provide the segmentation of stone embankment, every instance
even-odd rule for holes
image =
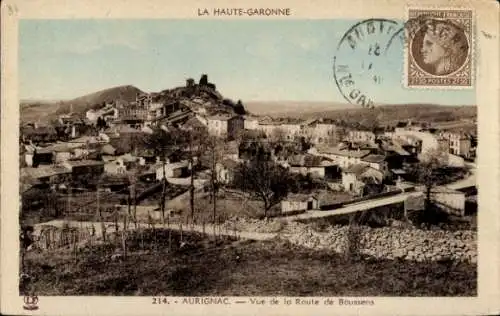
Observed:
[[[468,230],[452,231],[439,229],[427,230],[415,228],[391,227],[373,228],[365,226],[352,227],[336,225],[326,227],[319,232],[310,225],[293,222],[286,223],[278,220],[263,221],[238,219],[230,221],[232,227],[238,230],[253,230],[263,232],[279,232],[280,238],[286,239],[294,244],[314,249],[328,249],[340,253],[345,253],[348,249],[380,259],[400,259],[421,262],[447,260],[477,263],[477,236],[475,231]]]

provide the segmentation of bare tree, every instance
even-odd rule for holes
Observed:
[[[207,164],[210,170],[210,180],[211,196],[211,200],[213,204],[213,219],[215,224],[217,213],[217,205],[216,207],[217,199],[217,194],[221,186],[221,182],[219,180],[218,169],[218,165],[222,160],[223,154],[222,152],[223,150],[221,145],[215,137],[208,137],[205,142],[205,151],[203,157]]]
[[[287,194],[290,181],[287,171],[272,161],[261,155],[257,155],[250,160],[240,165],[240,166],[235,175],[235,183],[244,191],[249,191],[254,193],[256,197],[264,203],[264,214],[266,218],[268,216],[268,212],[272,206],[281,201]]]
[[[187,150],[188,158],[190,169],[190,186],[189,190],[190,196],[190,204],[191,218],[194,222],[195,205],[194,207],[194,193],[195,189],[194,184],[194,180],[195,170],[198,164],[199,158],[206,148],[207,135],[201,130],[189,127],[185,127],[181,132],[181,137],[180,135],[179,140],[183,145],[187,145]]]
[[[168,133],[163,130],[159,129],[153,132],[153,134],[148,137],[145,142],[147,148],[151,148],[159,159],[161,163],[162,167],[162,192],[160,202],[160,208],[162,217],[163,225],[165,222],[165,215],[166,193],[167,182],[166,177],[166,165],[168,161],[168,155],[175,146],[178,136],[172,133]]]
[[[278,127],[274,129],[269,137],[270,141],[276,144],[285,142],[286,140],[286,132],[283,128],[279,127]]]
[[[410,173],[413,174],[417,182],[424,186],[425,196],[425,209],[428,210],[431,205],[431,194],[434,187],[440,184],[442,177],[438,171],[447,165],[448,154],[438,149],[430,149],[422,154],[418,163],[411,168]]]

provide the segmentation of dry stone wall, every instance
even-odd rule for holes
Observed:
[[[294,244],[315,249],[329,249],[339,253],[345,253],[349,245],[360,253],[372,256],[381,259],[400,259],[421,262],[447,260],[477,263],[477,246],[476,233],[472,231],[458,231],[454,232],[441,230],[427,230],[387,227],[382,228],[358,227],[352,230],[347,226],[336,226],[328,228],[325,232],[318,232],[304,226],[298,233],[286,234],[288,240]]]
[[[477,263],[477,235],[475,231],[469,230],[462,230],[454,231],[436,228],[431,230],[402,227],[390,227],[374,228],[366,226],[359,226],[355,228],[343,225],[327,226],[319,231],[313,228],[314,224],[306,224],[295,222],[286,222],[280,219],[262,220],[237,218],[239,219],[231,219],[224,224],[230,229],[235,229],[239,231],[247,231],[273,233],[279,233],[281,239],[288,239],[291,243],[313,249],[327,249],[339,253],[344,253],[352,250],[381,259],[400,259],[420,262],[446,260]]]

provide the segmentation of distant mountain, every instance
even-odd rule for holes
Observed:
[[[85,112],[94,105],[121,99],[128,102],[135,101],[137,93],[144,93],[141,90],[131,85],[127,85],[123,86],[119,86],[92,93],[70,100],[56,101],[47,101],[25,100],[21,102],[20,109],[21,121],[48,121],[53,118],[58,114],[72,111],[76,113],[81,113]]]
[[[266,115],[279,117],[284,116],[301,116],[313,113],[336,110],[343,109],[355,108],[356,106],[346,103],[311,101],[246,101],[245,106],[246,110],[255,115]]]
[[[364,108],[357,106],[343,108],[339,107],[328,110],[318,111],[308,107],[304,110],[295,112],[294,111],[278,112],[269,115],[277,117],[288,117],[308,119],[309,118],[325,118],[339,120],[343,120],[352,124],[357,123],[362,123],[377,122],[381,124],[392,124],[398,121],[402,121],[409,120],[427,122],[446,122],[465,119],[473,119],[477,117],[477,106],[446,106],[434,104],[393,104],[391,105],[381,105],[371,109]]]

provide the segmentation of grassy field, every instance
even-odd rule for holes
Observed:
[[[360,258],[350,261],[341,256],[324,251],[311,250],[295,246],[280,240],[261,242],[226,240],[212,241],[197,235],[183,236],[190,246],[189,251],[181,251],[178,246],[180,237],[175,231],[171,233],[171,252],[168,251],[167,232],[163,231],[154,238],[150,232],[140,239],[135,235],[128,241],[129,251],[127,257],[120,260],[111,260],[110,256],[114,250],[113,245],[103,245],[85,250],[76,257],[68,250],[50,254],[34,253],[27,254],[23,271],[32,277],[33,282],[20,284],[21,294],[31,288],[39,295],[167,295],[190,296],[210,295],[247,296],[445,296],[477,296],[477,277],[476,266],[464,264],[438,263],[420,263],[404,261],[383,261],[370,258]]]

